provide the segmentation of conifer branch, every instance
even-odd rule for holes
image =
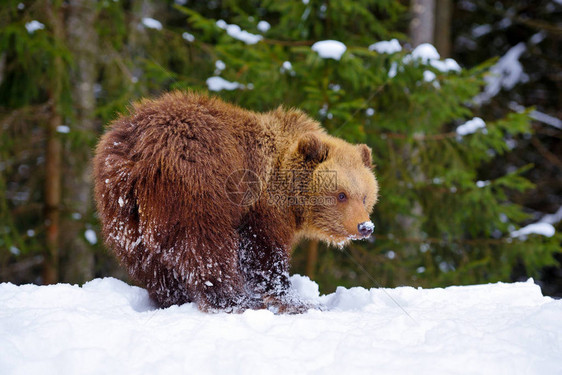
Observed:
[[[441,244],[445,244],[454,243],[468,245],[504,245],[509,242],[510,238],[501,238],[497,239],[487,238],[465,239],[457,238],[444,239],[440,238],[426,238],[404,237],[397,237],[389,235],[376,235],[376,238],[385,240],[392,241],[399,243],[416,243]]]

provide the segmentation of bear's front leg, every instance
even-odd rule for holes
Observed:
[[[289,263],[290,245],[292,240],[290,231],[286,230],[288,222],[276,223],[271,217],[260,217],[260,215],[253,214],[240,231],[240,241],[239,255],[240,267],[250,293],[264,301],[266,307],[276,313],[303,313],[314,306],[303,302],[290,287],[289,274]]]

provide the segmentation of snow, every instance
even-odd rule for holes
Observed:
[[[87,229],[84,234],[86,239],[90,244],[95,245],[97,242],[97,236],[94,230],[90,229]]]
[[[402,287],[394,289],[339,288],[332,294],[319,297],[317,284],[305,277],[294,275],[290,281],[301,296],[324,304],[326,311],[313,310],[301,315],[275,315],[267,310],[247,311],[242,314],[203,314],[192,303],[159,310],[152,306],[146,291],[111,278],[93,280],[82,287],[65,284],[47,286],[0,284],[0,374],[175,374],[186,373],[209,374],[405,374],[561,374],[560,359],[562,355],[562,301],[542,296],[540,288],[532,282],[429,289]]]
[[[399,52],[403,49],[402,48],[398,40],[397,39],[393,39],[389,41],[382,41],[372,44],[367,48],[370,50],[375,51],[382,54],[392,54],[398,52]]]
[[[529,114],[530,117],[535,120],[562,130],[562,120],[555,117],[542,112],[536,110],[532,110]],[[509,102],[509,108],[515,111],[520,113],[525,111],[527,109],[521,105],[516,102]]]
[[[152,18],[146,17],[144,18],[142,18],[142,23],[145,27],[158,30],[162,30],[162,23],[159,21]]]
[[[442,72],[447,73],[452,71],[457,72],[462,71],[460,66],[453,58],[447,58],[442,60],[436,48],[432,45],[428,43],[422,43],[409,53],[402,58],[402,64],[410,64],[415,62],[430,66]],[[400,70],[401,73],[404,69],[395,62],[392,62],[388,74],[389,78],[395,77]],[[431,82],[436,79],[436,74],[429,70],[423,72],[424,81]],[[377,47],[382,51],[393,51],[392,47],[389,46],[392,41]],[[375,43],[368,48],[373,49],[378,43]],[[438,82],[434,82],[434,85],[439,88]],[[396,40],[395,48],[400,46]]]
[[[233,38],[244,42],[249,45],[256,44],[264,38],[260,35],[253,34],[241,29],[240,26],[233,24],[227,24],[223,19],[216,21],[216,25],[220,28],[226,30],[227,34]]]
[[[479,188],[483,188],[488,186],[492,183],[488,180],[484,181],[480,180],[476,182],[476,186]]]
[[[454,59],[448,58],[444,60],[430,60],[429,63],[432,66],[442,72],[446,72],[453,71],[460,72],[461,68],[457,62]]]
[[[426,70],[426,71],[423,72],[424,81],[426,82],[430,82],[435,80],[436,78],[436,74],[431,71]]]
[[[271,27],[271,25],[266,21],[261,20],[257,25],[258,30],[263,33],[267,32]]]
[[[25,27],[28,33],[31,34],[38,30],[41,30],[45,28],[45,25],[40,22],[36,20],[33,20],[25,24]]]
[[[337,84],[333,84],[331,82],[328,86],[329,89],[335,92],[337,92],[341,90],[341,85]]]
[[[542,222],[530,224],[516,231],[511,232],[511,237],[525,239],[528,235],[532,234],[536,234],[548,237],[552,237],[555,233],[555,229],[553,225],[548,223]]]
[[[388,73],[388,77],[391,78],[395,77],[397,75],[398,67],[397,63],[396,62],[392,62]]]
[[[560,207],[556,212],[552,214],[548,214],[542,217],[543,218],[539,221],[541,222],[551,224],[553,225],[558,223],[558,222],[562,221],[562,207]]]
[[[542,31],[535,34],[529,39],[530,43],[535,45],[541,43],[547,36],[548,35],[544,32]]]
[[[362,226],[363,226],[367,229],[372,231],[373,229],[374,231],[375,226],[373,222],[371,221],[369,221],[362,224]]]
[[[58,133],[67,134],[70,132],[70,127],[66,125],[61,125],[57,126],[56,130]]]
[[[512,20],[509,18],[503,18],[498,24],[498,28],[501,29],[505,29],[511,26],[512,24]]]
[[[519,60],[521,56],[526,50],[527,48],[524,42],[521,42],[510,48],[505,55],[501,57],[495,65],[490,68],[490,74],[485,77],[486,86],[483,92],[474,98],[477,104],[487,103],[491,98],[498,94],[502,88],[508,90],[514,87],[517,83],[527,81],[528,77],[524,72],[523,67]]]
[[[535,120],[562,130],[562,120],[539,111],[535,110],[534,110],[529,113],[529,116]]]
[[[280,72],[283,73],[288,73],[291,75],[295,75],[295,71],[293,69],[292,63],[289,61],[284,61],[280,69]]]
[[[486,128],[486,125],[484,121],[480,118],[478,117],[474,117],[474,118],[461,125],[457,127],[456,132],[459,136],[463,136],[474,133],[480,129],[483,129],[483,132]]]
[[[492,26],[488,24],[482,24],[484,25],[479,25],[474,27],[472,30],[472,35],[474,38],[478,38],[491,32],[492,30]]]
[[[184,32],[182,35],[182,38],[187,41],[189,42],[193,42],[195,39],[194,35],[188,32]]]
[[[214,76],[207,79],[206,83],[210,91],[233,90],[244,87],[243,85],[237,82],[232,82],[228,81],[221,77],[215,76]]]
[[[457,71],[457,72],[461,70],[460,66],[454,59],[448,58],[444,60],[440,60],[440,56],[436,48],[432,45],[428,43],[422,43],[412,51],[410,55],[405,56],[403,60],[404,63],[408,63],[412,60],[418,60],[425,64],[429,64],[436,69],[442,72]]]
[[[325,40],[323,41],[319,41],[313,44],[311,48],[313,51],[317,52],[320,57],[324,59],[330,59],[340,60],[347,48],[342,42],[334,40]]]
[[[221,71],[225,69],[226,68],[226,64],[221,60],[217,60],[215,63],[215,68],[219,71]]]
[[[422,43],[415,48],[411,53],[412,59],[419,59],[426,63],[432,60],[439,60],[440,56],[436,48],[432,45],[428,43]]]
[[[548,237],[552,237],[555,233],[554,223],[555,225],[562,220],[562,207],[560,207],[556,213],[544,215],[538,222],[530,224],[518,230],[510,232],[511,237],[518,238],[524,240],[531,234],[536,234]]]

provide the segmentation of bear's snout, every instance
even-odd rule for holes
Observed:
[[[373,233],[374,229],[374,225],[371,221],[368,221],[358,224],[358,231],[360,235],[364,237],[368,237]]]

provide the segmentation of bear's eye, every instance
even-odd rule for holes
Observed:
[[[366,196],[364,196],[363,200],[363,204],[366,205]]]
[[[346,194],[342,192],[338,194],[338,199],[340,202],[344,202],[347,198]]]

